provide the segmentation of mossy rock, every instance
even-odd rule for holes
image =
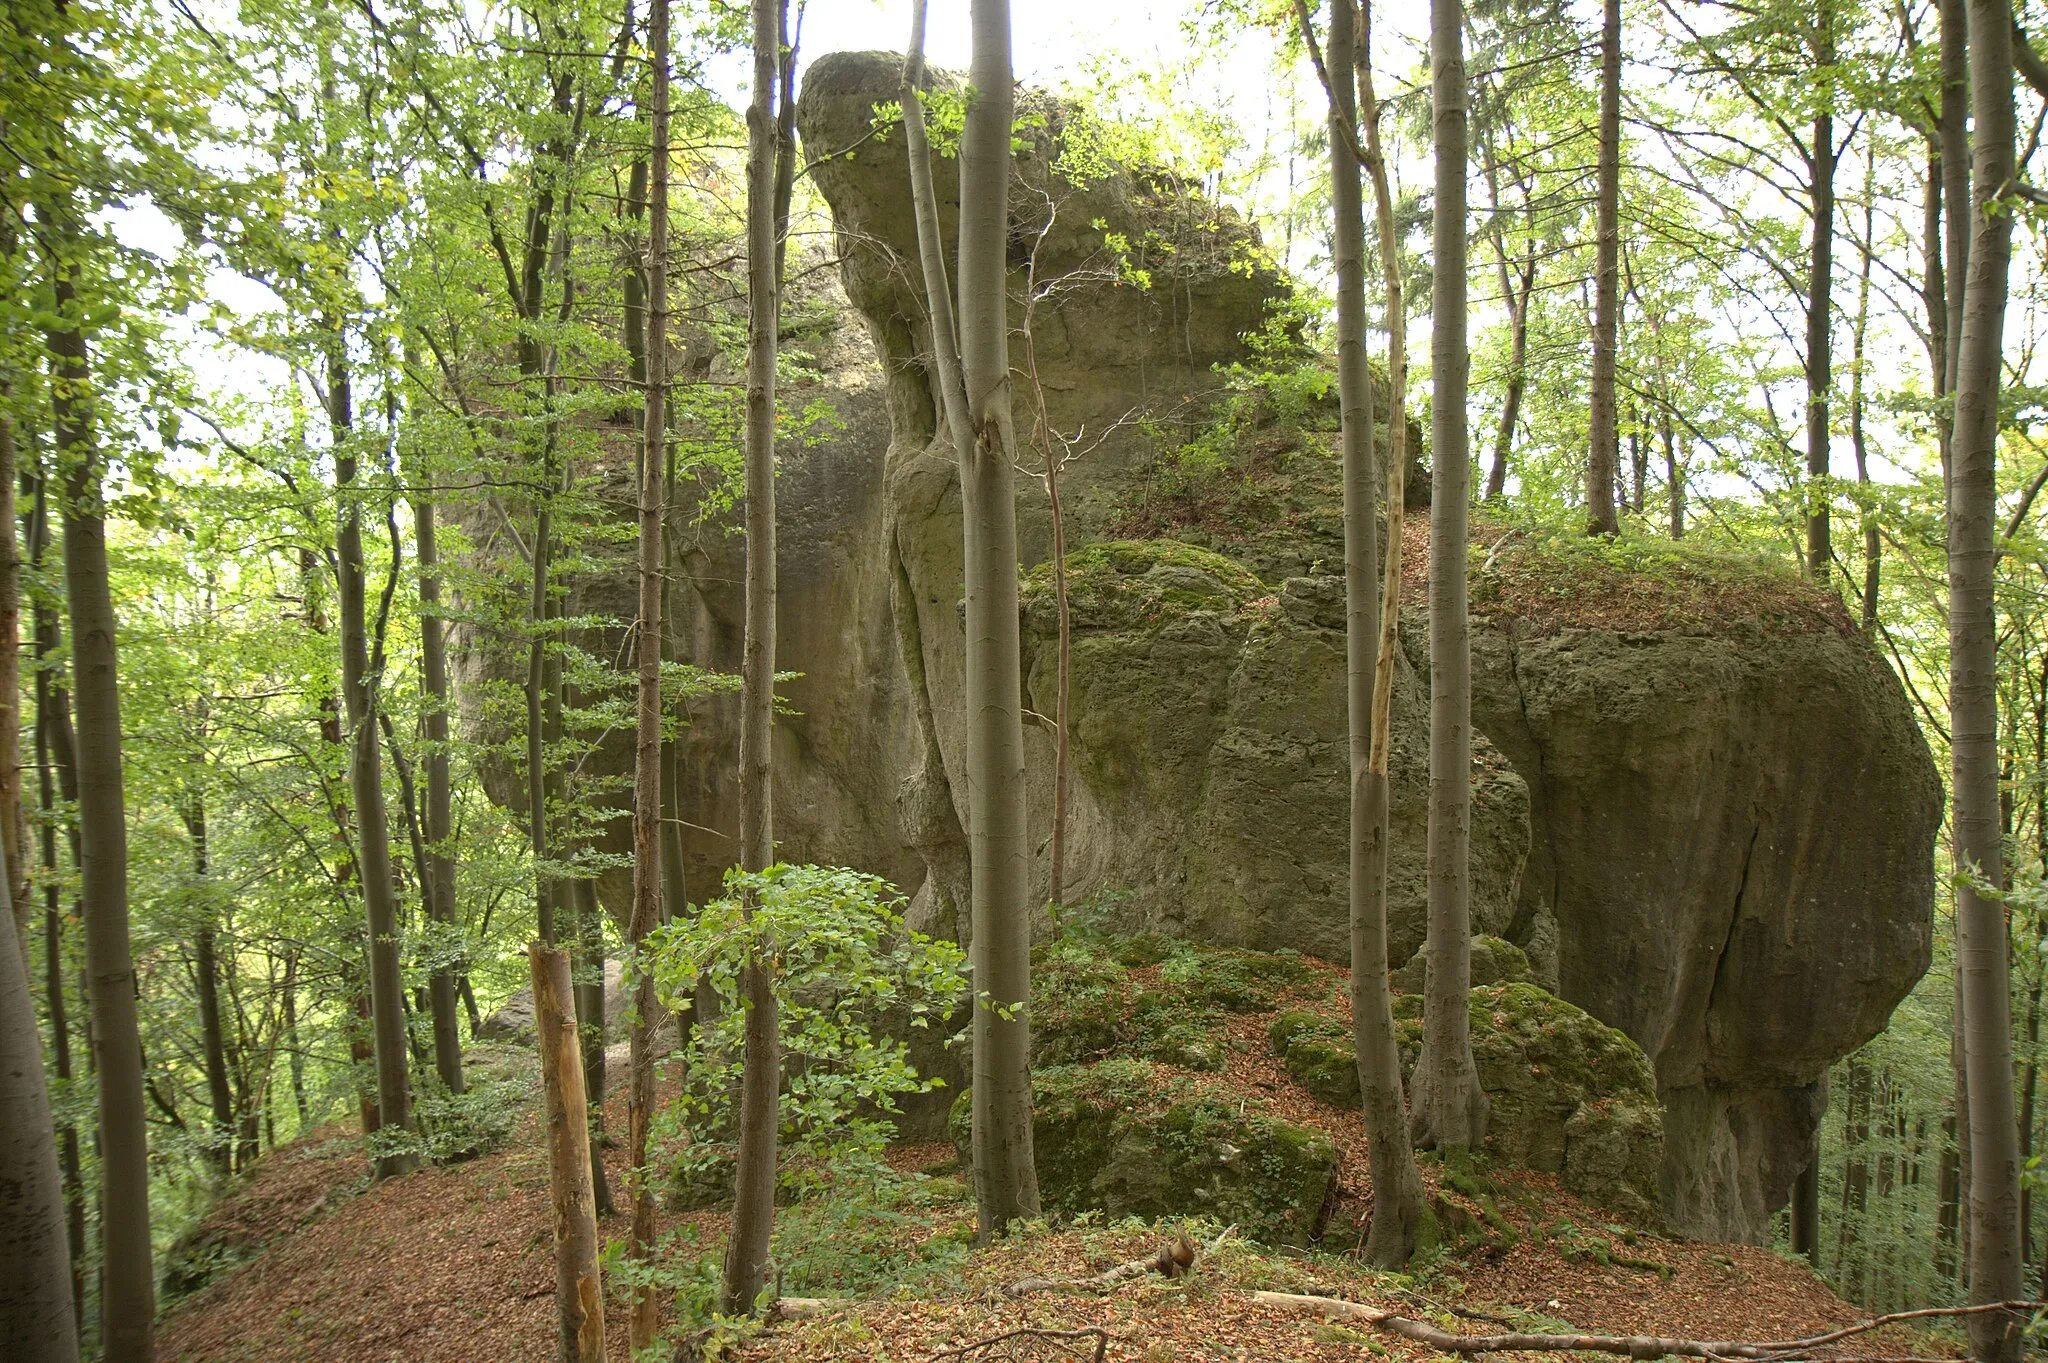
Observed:
[[[1289,1046],[1297,1037],[1343,1035],[1346,1031],[1338,1021],[1318,1012],[1304,1009],[1295,1009],[1280,1012],[1268,1026],[1268,1039],[1276,1053],[1284,1056]]]
[[[1228,1056],[1216,1005],[1199,992],[1135,990],[1120,956],[1127,940],[1139,942],[1130,955],[1141,960],[1151,954],[1151,945],[1140,939],[1109,939],[1086,947],[1071,945],[1036,953],[1032,1017],[1032,1052],[1034,1065],[1084,1064],[1114,1055],[1137,1056],[1197,1071],[1221,1071]],[[1186,949],[1174,944],[1173,951],[1184,955]]]
[[[1290,1075],[1318,1098],[1334,1106],[1357,1109],[1362,1103],[1362,1090],[1354,1048],[1349,1039],[1308,1034],[1296,1037],[1284,1052],[1284,1063]]]
[[[1157,628],[1174,617],[1200,612],[1235,615],[1241,607],[1268,594],[1265,585],[1248,568],[1221,553],[1171,539],[1114,540],[1084,547],[1066,555],[1069,619],[1075,630]],[[1048,622],[1054,594],[1049,565],[1041,565],[1024,574],[1021,586],[1023,605],[1034,630]]]
[[[1470,996],[1470,1023],[1477,1074],[1491,1101],[1487,1148],[1502,1161],[1558,1175],[1570,1191],[1639,1225],[1660,1225],[1657,1171],[1662,1157],[1662,1118],[1651,1067],[1640,1047],[1625,1034],[1532,983],[1516,982],[1473,989]],[[1421,998],[1403,995],[1396,1000],[1397,1029],[1401,1035],[1404,1070],[1411,1070],[1422,1041]]]
[[[1285,991],[1309,980],[1310,968],[1296,955],[1189,946],[1161,965],[1161,979],[1191,1004],[1217,1006],[1233,1012],[1264,1012],[1276,1007]]]
[[[1520,981],[1475,988],[1470,995],[1470,1023],[1476,1068],[1492,1105],[1486,1148],[1504,1162],[1559,1175],[1569,1191],[1638,1225],[1660,1226],[1658,1175],[1663,1143],[1662,1116],[1648,1060],[1631,1038],[1533,984]],[[1296,1081],[1333,1105],[1356,1107],[1360,1102],[1354,1050],[1346,1028],[1336,1020],[1307,1010],[1279,1014],[1268,1030],[1269,1039]],[[1421,1045],[1423,998],[1403,993],[1393,1000],[1404,1073],[1411,1075]]]
[[[1476,935],[1472,940],[1470,985],[1475,988],[1505,983],[1537,984],[1538,980],[1528,956],[1518,945],[1496,936]],[[1420,995],[1426,991],[1427,971],[1426,951],[1417,951],[1413,957],[1389,978],[1396,994]]]
[[[1112,960],[1062,951],[1035,962],[1031,1014],[1033,1064],[1038,1065],[1081,1063],[1110,1053],[1124,1042],[1129,989],[1127,969]]]
[[[1148,1062],[1118,1059],[1094,1065],[1046,1067],[1033,1074],[1034,1137],[1041,1201],[1047,1212],[1072,1215],[1098,1210],[1115,1217],[1200,1214],[1238,1227],[1247,1236],[1268,1243],[1307,1246],[1317,1237],[1338,1164],[1334,1145],[1320,1133],[1257,1110],[1213,1098],[1179,1098],[1165,1086],[1166,1076]],[[964,1150],[970,1138],[968,1095],[963,1094],[953,1110],[953,1138]]]

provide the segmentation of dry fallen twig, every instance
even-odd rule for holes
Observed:
[[[1023,1327],[934,1353],[931,1359],[962,1358],[1012,1340],[1034,1338],[1062,1341],[1094,1340],[1092,1363],[1103,1363],[1111,1336],[1109,1331],[1101,1327],[1091,1326],[1068,1330],[1030,1327]]]
[[[1801,1339],[1772,1341],[1704,1341],[1681,1338],[1516,1332],[1485,1335],[1459,1335],[1393,1311],[1336,1298],[1272,1292],[1255,1292],[1254,1301],[1262,1305],[1369,1325],[1445,1352],[1468,1355],[1520,1351],[1579,1351],[1608,1353],[1645,1361],[1672,1356],[1724,1360],[1755,1360],[1759,1363],[1794,1363],[1814,1356],[1812,1351],[1894,1324],[1921,1319],[1962,1317],[1995,1312],[2029,1313],[2048,1308],[2048,1303],[2037,1301],[2003,1301],[1963,1307],[1931,1308],[1895,1313]],[[1853,1360],[1836,1357],[1830,1363],[1966,1363],[1961,1360],[1933,1360],[1871,1357]]]

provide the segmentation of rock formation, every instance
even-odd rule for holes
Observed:
[[[1492,531],[1475,575],[1474,927],[1520,945],[1543,985],[1642,1046],[1664,1107],[1663,1214],[1674,1230],[1756,1243],[1811,1150],[1827,1066],[1878,1031],[1930,959],[1933,845],[1942,794],[1901,687],[1882,659],[1815,588],[1748,564],[1690,553],[1619,568],[1595,549],[1560,554]],[[1029,440],[1042,391],[1048,421],[1077,451],[1063,479],[1073,599],[1073,783],[1066,899],[1108,904],[1117,928],[1343,959],[1347,941],[1341,547],[1327,400],[1305,369],[1289,387],[1233,377],[1287,293],[1247,225],[1163,171],[1103,166],[1087,153],[1078,115],[1032,96],[1013,198],[1011,319],[1033,337],[1015,342],[1017,431]],[[848,314],[806,316],[808,347],[837,426],[782,454],[781,668],[796,671],[776,733],[777,829],[784,858],[854,864],[912,890],[917,925],[955,934],[965,925],[960,522],[956,466],[935,421],[902,138],[873,112],[897,98],[898,56],[841,52],[808,67],[797,117],[814,183],[832,209]],[[1422,936],[1427,626],[1418,591],[1406,615],[1395,723],[1392,966],[1410,959]],[[679,655],[708,668],[737,666],[741,545],[729,522],[698,523],[684,510],[671,523],[685,542],[673,637]],[[709,893],[730,854],[735,728],[719,700],[696,705],[682,755],[693,897]],[[1054,708],[1048,503],[1037,479],[1019,477],[1029,709],[1049,717]],[[1053,748],[1046,724],[1026,731],[1036,874],[1044,885]],[[629,614],[630,573],[580,579],[570,609]],[[953,166],[936,166],[944,227],[952,227]],[[472,683],[497,666],[480,646],[468,661]]]

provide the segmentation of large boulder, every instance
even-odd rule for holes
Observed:
[[[1663,1198],[1675,1229],[1760,1243],[1812,1151],[1828,1065],[1877,1034],[1930,959],[1934,845],[1943,797],[1929,753],[1898,679],[1831,597],[1747,562],[1672,554],[1625,574],[1606,561],[1533,549],[1506,552],[1478,601],[1485,625],[1474,633],[1474,721],[1528,780],[1533,835],[1517,926],[1555,922],[1560,993],[1633,1036],[1651,1058],[1667,1114]]]
[[[1033,1135],[1042,1205],[1049,1212],[1071,1215],[1089,1211],[1153,1218],[1196,1213],[1239,1228],[1249,1239],[1303,1247],[1322,1237],[1338,1174],[1338,1154],[1328,1136],[1241,1103],[1179,1092],[1165,1072],[1142,1060],[1113,1059],[1097,1064],[1040,1067],[1033,1074]],[[964,1154],[970,1138],[967,1095],[962,1095],[954,1111],[954,1140]]]

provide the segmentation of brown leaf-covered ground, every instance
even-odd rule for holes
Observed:
[[[965,1256],[947,1276],[924,1275],[924,1299],[897,1296],[852,1302],[736,1342],[746,1359],[921,1359],[1022,1326],[1107,1329],[1110,1360],[1359,1358],[1366,1352],[1421,1358],[1430,1351],[1397,1339],[1364,1336],[1254,1304],[1252,1289],[1320,1292],[1415,1309],[1449,1328],[1483,1332],[1493,1327],[1447,1314],[1451,1306],[1512,1316],[1520,1327],[1722,1338],[1784,1338],[1858,1318],[1804,1268],[1757,1249],[1612,1234],[1604,1218],[1540,1175],[1498,1174],[1502,1217],[1529,1232],[1570,1219],[1574,1236],[1493,1237],[1415,1279],[1385,1279],[1342,1259],[1267,1251],[1227,1238],[1188,1280],[1137,1279],[1108,1296],[1043,1294],[1012,1301],[998,1289],[1024,1276],[1079,1276],[1158,1247],[1161,1231],[1131,1226],[1049,1227]],[[208,1223],[261,1253],[172,1309],[159,1335],[162,1363],[520,1363],[552,1357],[554,1326],[547,1164],[535,1119],[529,1118],[502,1152],[373,1186],[347,1126],[328,1127],[262,1161],[248,1186],[217,1208]],[[1164,1071],[1173,1085],[1232,1092],[1332,1134],[1342,1157],[1342,1216],[1363,1217],[1371,1201],[1358,1116],[1326,1106],[1291,1081],[1263,1038],[1270,1013],[1232,1017],[1230,1061],[1222,1074]],[[895,1233],[907,1241],[964,1234],[972,1209],[956,1204],[908,1221]],[[1024,1339],[985,1358],[1092,1357],[1093,1344]],[[1341,1007],[1340,975],[1331,969],[1290,994],[1289,1006]],[[721,1217],[701,1212],[661,1221],[704,1247],[718,1244]],[[927,1169],[951,1156],[949,1147],[920,1145],[891,1152],[899,1169]],[[610,1358],[627,1360],[624,1316],[615,1302],[609,1323]],[[612,1130],[624,1132],[624,1090],[615,1088],[605,1113]],[[1894,1341],[1862,1352],[1928,1352],[1926,1341]],[[606,1161],[619,1196],[624,1151],[614,1147]],[[608,1238],[624,1236],[623,1215],[602,1227]]]

